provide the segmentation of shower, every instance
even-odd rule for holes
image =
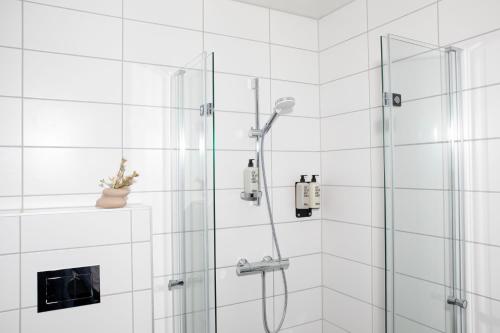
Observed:
[[[258,121],[258,111],[257,109],[256,128],[250,129],[249,137],[257,139],[257,145],[256,149],[257,153],[257,166],[261,170],[264,192],[266,201],[266,205],[274,243],[276,249],[277,259],[274,259],[270,256],[264,257],[262,261],[255,263],[250,263],[245,259],[240,259],[237,265],[237,275],[243,275],[257,273],[261,273],[262,285],[262,308],[263,322],[266,333],[275,333],[279,332],[285,320],[288,302],[288,290],[285,270],[289,265],[289,259],[283,258],[281,252],[275,229],[274,220],[269,197],[269,192],[266,173],[264,151],[264,144],[266,135],[269,131],[279,115],[291,113],[296,102],[293,97],[284,97],[278,99],[275,104],[272,114],[262,129],[259,128]],[[267,316],[266,291],[266,272],[272,272],[276,270],[280,270],[282,275],[284,290],[284,304],[280,321],[277,328],[270,329]],[[259,199],[261,195],[260,190],[256,197]]]

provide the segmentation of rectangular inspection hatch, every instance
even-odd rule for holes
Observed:
[[[43,312],[86,305],[100,303],[100,266],[90,266],[86,267],[71,268],[41,272],[37,272],[38,296],[38,312]]]

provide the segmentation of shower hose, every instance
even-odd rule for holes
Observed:
[[[284,268],[280,268],[283,281],[284,289],[284,303],[282,315],[278,327],[273,331],[270,330],[267,315],[266,288],[266,279],[265,272],[262,272],[261,279],[262,277],[262,308],[263,320],[264,326],[266,333],[278,333],[281,329],[285,320],[288,302],[288,290],[286,276]],[[272,211],[269,197],[267,180],[266,173],[264,153],[264,139],[265,135],[262,135],[260,143],[260,158],[262,169],[262,176],[267,207],[272,233],[273,239],[279,261],[283,260],[282,259],[281,253],[276,233]]]

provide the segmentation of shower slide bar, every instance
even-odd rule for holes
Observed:
[[[287,269],[289,266],[289,258],[284,258],[280,260],[278,259],[274,259],[269,256],[265,256],[262,261],[249,263],[247,259],[243,258],[239,260],[236,266],[236,271],[238,276],[260,273],[278,270],[283,269]]]

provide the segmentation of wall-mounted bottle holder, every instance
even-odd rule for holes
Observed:
[[[299,218],[311,217],[312,215],[312,210],[311,208],[305,209],[300,209],[296,208],[296,217]]]

